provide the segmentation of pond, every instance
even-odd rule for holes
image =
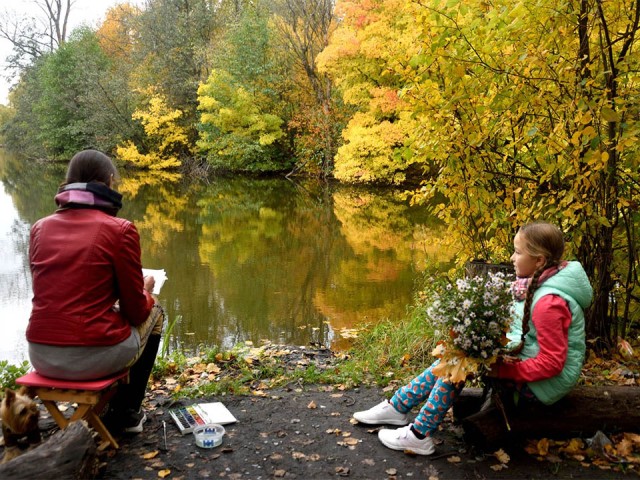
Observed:
[[[188,181],[176,174],[121,171],[122,177],[117,188],[124,196],[124,206],[119,215],[134,221],[141,235],[143,266],[166,270],[168,278],[159,296],[170,319],[176,321],[166,344],[169,350],[179,349],[196,353],[202,346],[228,349],[239,342],[250,341],[257,345],[264,341],[295,345],[321,344],[336,349],[347,348],[356,327],[384,319],[403,318],[423,275],[450,267],[452,254],[438,245],[444,230],[437,220],[426,215],[424,208],[411,207],[403,191],[332,185],[307,180],[228,178],[215,178],[208,181]],[[65,164],[30,163],[0,149],[0,317],[3,323],[0,338],[0,359],[15,362],[28,358],[24,336],[30,310],[31,288],[28,260],[28,232],[34,221],[55,211],[53,197],[64,176]]]

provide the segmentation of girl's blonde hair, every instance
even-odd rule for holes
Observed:
[[[534,294],[539,285],[538,281],[543,272],[549,268],[554,267],[558,267],[562,261],[565,245],[563,232],[555,225],[545,222],[535,222],[523,226],[519,229],[518,234],[524,242],[524,249],[526,253],[532,256],[543,256],[545,259],[545,263],[535,271],[528,287],[525,299],[522,323],[522,331],[521,342],[511,353],[518,354],[523,349],[525,336],[530,330],[529,324],[531,315],[532,302]]]
[[[558,265],[562,258],[565,246],[563,232],[555,225],[545,222],[535,222],[523,226],[519,229],[518,233],[524,241],[526,253],[533,256],[543,256],[546,260],[546,265],[542,268],[548,268],[549,266]]]

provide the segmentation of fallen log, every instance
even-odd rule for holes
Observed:
[[[84,421],[77,421],[71,423],[66,429],[58,431],[41,444],[4,464],[0,464],[0,476],[3,480],[34,479],[87,479],[95,477],[97,469],[96,443],[93,434]]]
[[[537,402],[520,402],[516,408],[508,401],[504,402],[506,421],[501,409],[493,403],[479,412],[482,400],[481,389],[473,388],[465,389],[457,400],[453,411],[454,417],[463,427],[465,439],[472,444],[485,447],[496,446],[514,438],[547,438],[560,439],[576,437],[587,438],[592,437],[598,430],[604,433],[629,432],[640,432],[640,388],[620,386],[597,387],[593,386],[581,386],[575,388],[564,398],[549,407]]]

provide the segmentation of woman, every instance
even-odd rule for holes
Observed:
[[[138,231],[130,221],[115,217],[121,206],[122,196],[112,189],[119,174],[109,156],[95,150],[85,150],[76,154],[70,161],[65,180],[55,198],[58,208],[53,214],[38,221],[31,228],[29,254],[33,288],[32,311],[26,333],[31,364],[40,374],[54,378],[77,380],[97,379],[130,367],[130,383],[119,390],[110,404],[109,428],[139,433],[146,418],[141,406],[160,341],[164,314],[151,293],[155,284],[154,277],[143,277]]]

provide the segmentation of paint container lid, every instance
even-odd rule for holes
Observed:
[[[196,445],[201,448],[213,448],[218,446],[222,443],[222,439],[225,433],[225,428],[218,424],[207,424],[195,428],[193,432],[195,439]]]

